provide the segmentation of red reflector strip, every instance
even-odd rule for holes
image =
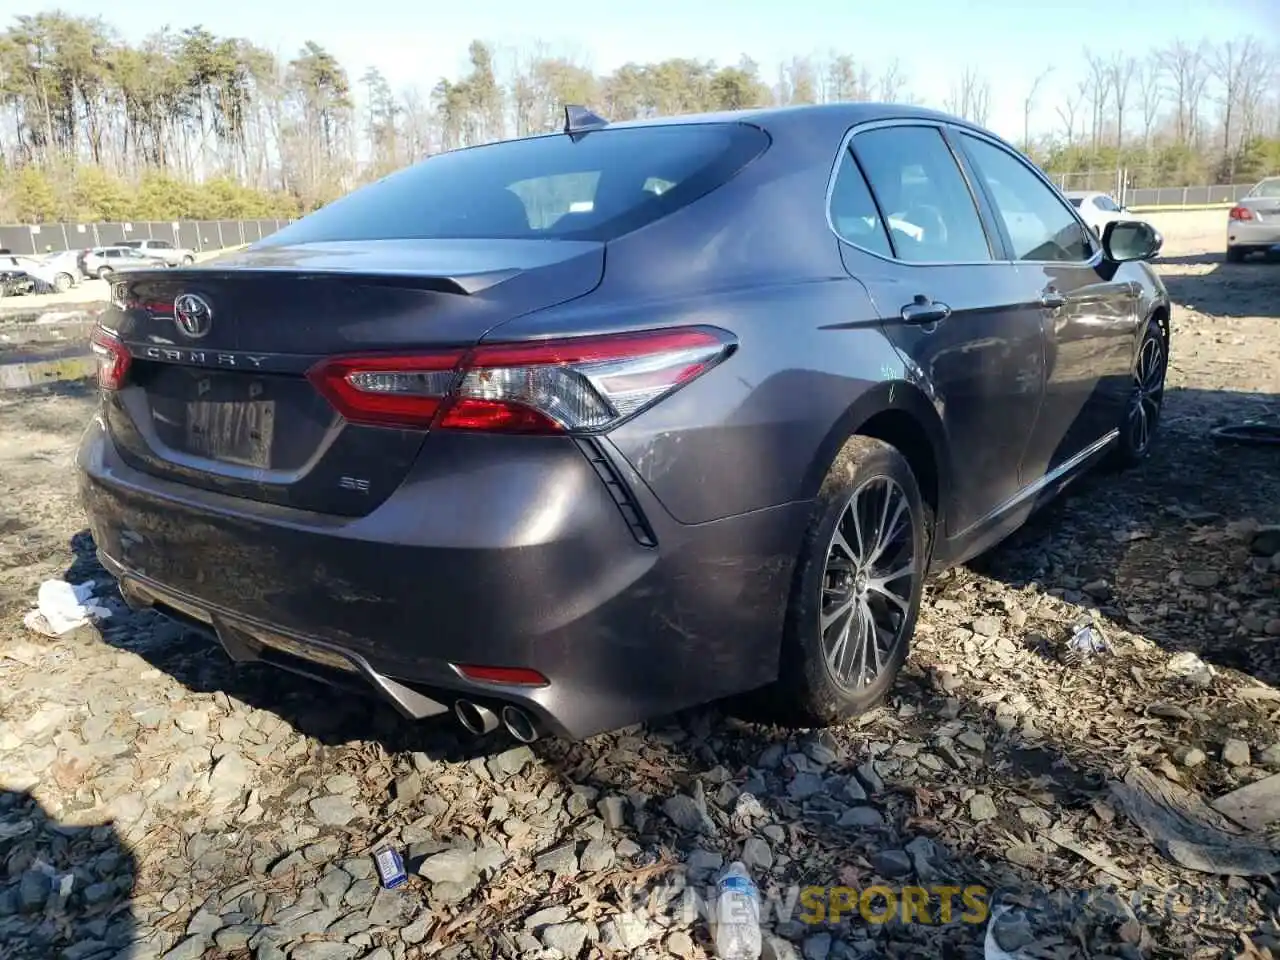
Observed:
[[[455,665],[455,669],[466,678],[474,681],[512,685],[535,686],[545,686],[549,684],[548,679],[537,671],[526,668],[503,667],[472,665]]]

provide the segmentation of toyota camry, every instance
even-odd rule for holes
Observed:
[[[819,726],[862,712],[885,696],[907,654],[927,576],[993,547],[1071,480],[1104,461],[1131,466],[1147,456],[1157,435],[1169,346],[1170,298],[1147,262],[1161,247],[1159,232],[1140,220],[1108,223],[1099,237],[1032,163],[997,136],[957,118],[910,106],[835,104],[614,123],[568,107],[563,131],[442,153],[361,188],[245,249],[195,267],[130,272],[117,280],[93,340],[102,400],[78,452],[81,489],[99,555],[131,605],[154,608],[216,638],[234,660],[264,662],[388,701],[410,719],[452,713],[470,731],[576,738],[747,691],[788,722]]]

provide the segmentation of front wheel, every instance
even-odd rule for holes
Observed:
[[[1154,446],[1162,413],[1168,362],[1167,345],[1163,331],[1156,320],[1150,319],[1147,325],[1131,377],[1129,397],[1124,418],[1120,426],[1120,436],[1112,461],[1121,468],[1135,466],[1147,458]]]
[[[73,279],[71,275],[66,273],[58,273],[55,278],[54,285],[55,290],[59,293],[65,293],[73,286]]]
[[[895,447],[874,437],[854,436],[845,443],[824,480],[799,560],[789,604],[777,683],[769,690],[768,711],[781,720],[804,726],[824,726],[865,712],[879,703],[891,688],[906,657],[918,613],[932,535],[932,521],[908,461]]]
[[[190,255],[184,255],[181,262],[184,266],[188,266],[194,264],[194,257]]]

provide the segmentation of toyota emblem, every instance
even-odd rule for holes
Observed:
[[[210,332],[213,313],[211,306],[204,298],[196,294],[185,293],[178,296],[174,302],[174,312],[175,324],[183,334],[192,339],[202,338]]]

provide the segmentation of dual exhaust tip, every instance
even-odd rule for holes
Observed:
[[[454,705],[454,714],[461,725],[471,734],[479,736],[491,733],[501,723],[509,734],[519,742],[529,744],[539,739],[540,734],[534,721],[523,709],[510,705],[503,706],[499,714],[486,707],[467,700],[457,700]]]

